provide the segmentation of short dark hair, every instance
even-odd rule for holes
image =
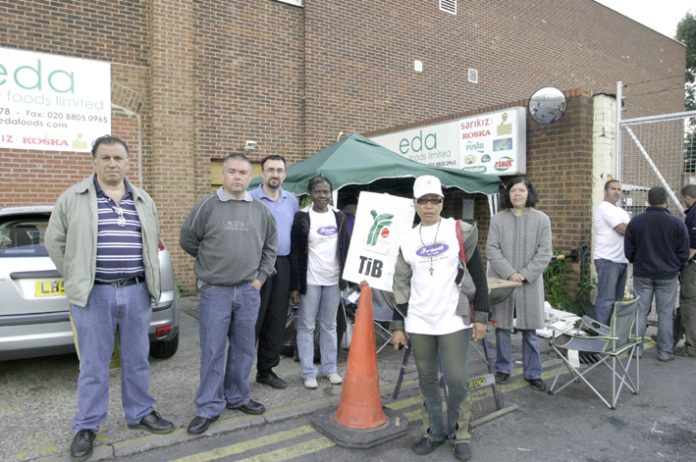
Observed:
[[[652,206],[665,204],[667,201],[667,192],[664,188],[659,186],[655,186],[648,191],[648,203]]]
[[[681,190],[681,195],[685,197],[688,197],[696,199],[696,184],[686,184]]]
[[[328,184],[330,190],[333,191],[333,187],[331,181],[327,178],[323,176],[320,175],[313,178],[309,181],[308,188],[308,192],[310,192],[311,193],[315,186],[319,184],[324,183]]]
[[[241,160],[245,161],[251,165],[251,162],[247,156],[242,153],[238,153],[236,152],[228,155],[223,159],[223,165],[229,160]]]
[[[282,161],[285,167],[286,165],[287,167],[287,163],[284,157],[280,155],[278,155],[272,154],[274,155],[269,155],[262,159],[261,164],[261,169],[263,170],[265,165],[267,161]]]
[[[615,183],[621,183],[619,180],[615,179],[611,179],[606,182],[605,183],[604,187],[604,191],[607,191],[609,187],[610,184]]]
[[[522,183],[525,185],[528,190],[528,196],[525,205],[527,207],[534,207],[539,201],[538,194],[531,180],[524,176],[516,176],[504,185],[501,194],[501,206],[505,209],[512,209],[513,207],[510,197],[510,190],[515,184]]]
[[[117,137],[108,134],[102,136],[98,138],[93,141],[91,151],[93,158],[96,158],[96,153],[99,146],[103,144],[106,145],[121,144],[125,149],[127,154],[129,154],[129,149],[126,143],[121,139]]]

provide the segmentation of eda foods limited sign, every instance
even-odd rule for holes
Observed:
[[[525,107],[515,107],[509,109],[397,132],[371,138],[376,142],[412,160],[435,166],[455,168],[473,172],[497,175],[507,175],[522,174],[526,173],[526,138]]]
[[[90,152],[92,140],[111,132],[111,98],[110,63],[4,48],[0,48],[0,148]]]

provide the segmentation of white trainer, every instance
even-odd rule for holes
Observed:
[[[329,380],[332,385],[337,385],[342,384],[343,380],[341,376],[337,373],[335,372],[328,375],[327,374],[327,379]]]
[[[318,383],[315,377],[309,377],[304,380],[304,386],[309,389],[317,389],[318,387]]]

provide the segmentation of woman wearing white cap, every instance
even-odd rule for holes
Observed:
[[[467,394],[468,368],[468,351],[470,339],[479,340],[485,335],[488,316],[488,289],[481,257],[477,249],[478,232],[476,226],[461,221],[462,239],[468,263],[464,266],[460,265],[457,220],[442,217],[443,195],[439,178],[426,175],[417,178],[414,184],[415,209],[422,222],[403,236],[395,270],[393,290],[397,307],[392,324],[393,338],[392,343],[396,349],[407,345],[406,332],[409,337],[418,372],[419,384],[424,400],[422,436],[412,449],[419,455],[429,454],[448,439],[454,444],[454,456],[460,460],[471,459],[470,437],[468,429],[471,412]],[[440,364],[448,389],[447,414],[444,420],[440,394],[438,364]],[[467,299],[473,296],[473,311]]]

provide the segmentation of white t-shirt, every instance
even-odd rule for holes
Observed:
[[[339,281],[339,275],[340,269],[337,254],[338,230],[335,215],[330,209],[324,213],[317,213],[311,207],[309,211],[310,226],[308,240],[308,259],[307,284],[311,285],[326,286],[336,285]]]
[[[403,236],[401,243],[401,249],[404,260],[410,265],[412,272],[408,313],[405,322],[405,332],[430,335],[444,335],[467,328],[462,317],[456,314],[459,290],[455,282],[459,257],[459,246],[456,234],[456,221],[452,219],[441,219],[440,225],[422,227],[418,225]]]
[[[621,208],[607,201],[603,201],[597,208],[594,213],[593,220],[595,231],[595,245],[593,259],[604,259],[619,263],[628,263],[624,253],[624,236],[613,229],[622,223],[628,224],[630,218],[627,212]]]

